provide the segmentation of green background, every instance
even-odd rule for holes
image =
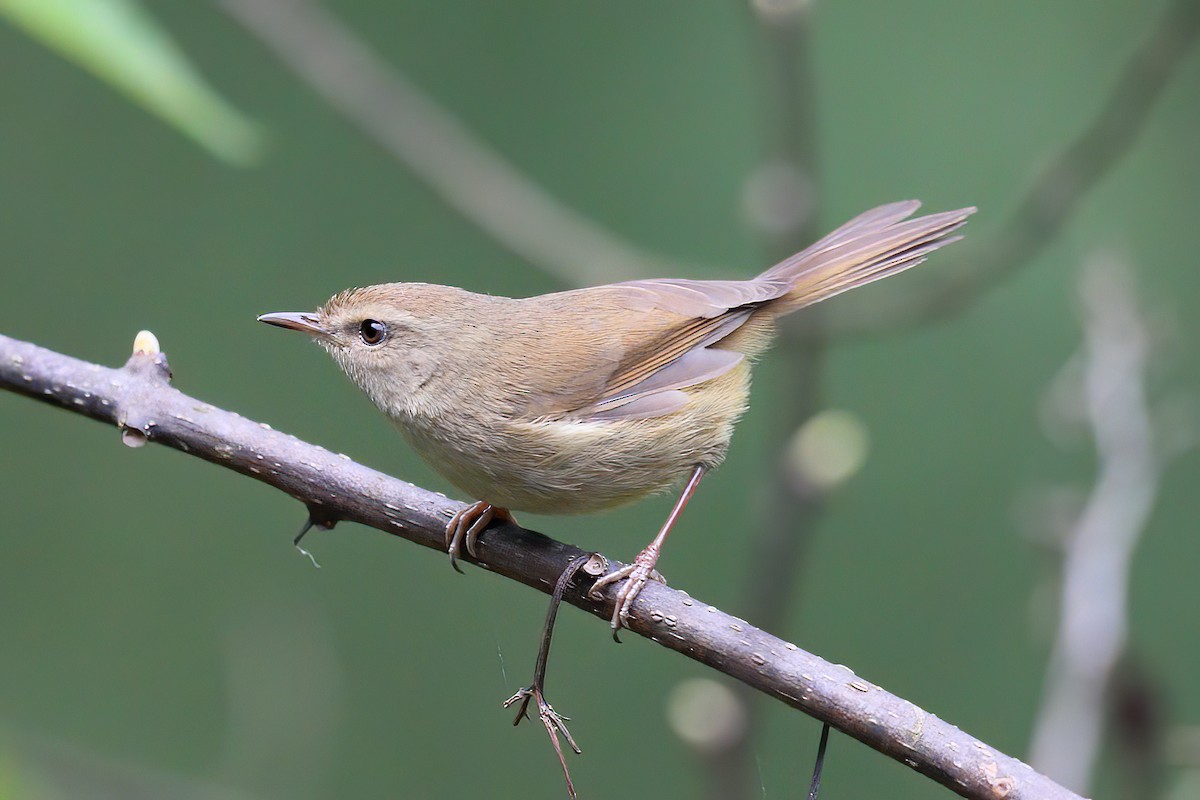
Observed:
[[[528,681],[546,597],[474,569],[459,577],[440,555],[350,524],[308,539],[321,570],[289,547],[304,510],[284,494],[163,447],[122,448],[116,430],[3,393],[0,474],[0,797],[144,797],[359,798],[563,797],[562,779],[540,726],[513,728],[498,703]],[[0,332],[89,360],[121,364],[139,328],[158,334],[181,390],[425,486],[448,491],[317,348],[253,321],[264,311],[311,309],[338,289],[390,280],[422,280],[517,296],[557,290],[561,283],[502,249],[361,136],[230,19],[207,4],[147,4],[222,95],[266,127],[270,146],[257,167],[230,168],[16,28],[0,22]],[[1025,755],[1047,655],[1056,558],[1023,531],[1030,498],[1056,486],[1089,487],[1096,467],[1086,437],[1064,450],[1048,441],[1037,418],[1048,385],[1080,345],[1076,286],[1082,265],[1101,250],[1118,252],[1132,265],[1154,329],[1153,401],[1196,423],[1200,380],[1197,247],[1200,204],[1200,56],[1190,54],[1152,111],[1141,137],[1048,247],[962,311],[930,325],[835,343],[821,381],[825,404],[859,414],[872,438],[866,467],[831,497],[780,635],[893,691],[1012,755]],[[393,3],[345,0],[328,6],[489,144],[567,204],[643,247],[701,265],[689,277],[752,276],[771,258],[741,210],[744,185],[772,138],[762,40],[748,9],[736,3]],[[924,281],[949,275],[995,236],[1041,167],[1088,123],[1164,3],[1099,0],[985,2],[844,0],[814,7],[811,47],[822,231],[877,203],[919,196],[931,210],[978,204],[967,241],[935,256]],[[634,636],[615,647],[601,622],[572,609],[561,614],[548,691],[586,752],[569,761],[582,797],[705,797],[705,763],[672,733],[664,712],[674,686],[709,671]],[[1131,650],[1162,701],[1167,727],[1200,723],[1200,647],[1196,625],[1200,457],[1194,449],[1170,463],[1131,575]],[[704,484],[661,564],[675,587],[739,614],[754,514],[774,461],[770,417],[785,354],[777,350],[757,367],[755,397],[724,468]],[[811,718],[768,702],[749,797],[801,797],[819,727]],[[840,735],[832,741],[825,788],[828,797],[950,797],[946,789]],[[671,503],[664,497],[601,516],[521,520],[556,537],[627,560],[649,539]],[[1106,758],[1094,795],[1117,796],[1121,778]],[[880,304],[909,277],[868,290]],[[1179,794],[1186,774],[1172,766],[1164,785]]]

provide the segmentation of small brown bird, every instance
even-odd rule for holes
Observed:
[[[746,409],[751,361],[768,346],[777,317],[915,266],[932,251],[961,237],[951,236],[976,209],[967,208],[911,219],[920,203],[909,201],[882,206],[860,215],[806,249],[749,280],[640,280],[519,299],[482,295],[443,285],[395,283],[343,291],[312,313],[265,313],[259,321],[311,334],[439,473],[477,501],[455,516],[447,526],[447,547],[453,565],[464,547],[474,557],[479,534],[494,520],[512,520],[510,509],[549,514],[583,513],[614,507],[666,489],[691,476],[659,535],[630,564],[599,579],[590,591],[599,600],[604,587],[628,578],[617,594],[612,622],[615,631],[626,622],[635,597],[653,573],[663,542],[704,474],[723,462],[735,423]]]

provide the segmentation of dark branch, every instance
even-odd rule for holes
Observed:
[[[183,394],[169,385],[170,371],[156,346],[143,346],[122,369],[109,369],[0,335],[0,387],[121,427],[126,443],[158,442],[280,488],[320,514],[322,521],[356,521],[434,549],[444,549],[444,523],[462,504],[373,470],[324,449]],[[636,601],[628,629],[730,676],[826,723],[928,776],[965,797],[1059,800],[1078,797],[1014,758],[1008,757],[912,704],[859,677],[846,667],[831,664],[673,588],[651,581]],[[550,594],[562,570],[584,551],[510,524],[487,532],[479,539],[482,567]],[[589,601],[585,586],[569,588],[564,600],[606,621],[612,615],[611,601]]]
[[[582,569],[594,579],[606,572],[608,565],[602,556],[595,555],[588,557],[580,556],[570,562],[560,576],[551,594],[551,599],[535,664],[533,679],[530,685],[519,690],[503,704],[506,709],[519,702],[518,710],[513,725],[518,725],[522,719],[529,719],[528,708],[530,701],[536,702],[540,719],[547,732],[563,772],[569,794],[572,800],[576,800],[577,796],[561,746],[560,734],[576,754],[582,753],[566,725],[567,718],[558,713],[545,698],[544,689],[546,672],[557,612],[567,588],[576,572]],[[585,564],[593,566],[592,570],[586,569]]]

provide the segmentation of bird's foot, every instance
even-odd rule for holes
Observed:
[[[658,549],[651,546],[641,551],[633,562],[601,577],[594,582],[588,594],[590,599],[603,601],[604,595],[603,589],[609,585],[625,581],[618,591],[614,603],[614,610],[611,622],[614,639],[620,641],[617,635],[620,629],[627,625],[633,603],[647,582],[653,580],[666,584],[665,578],[655,569],[659,554]]]
[[[461,573],[458,561],[464,547],[471,558],[477,558],[476,544],[481,533],[493,522],[516,522],[515,518],[508,509],[498,507],[484,501],[478,501],[457,512],[449,521],[446,528],[446,545],[452,567]]]

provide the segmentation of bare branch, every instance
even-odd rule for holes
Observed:
[[[1096,483],[1065,544],[1060,605],[1060,622],[1047,670],[1043,702],[1036,719],[1031,748],[1031,763],[1079,792],[1086,790],[1102,740],[1106,689],[1126,644],[1128,624],[1128,591],[1133,552],[1152,511],[1162,465],[1155,451],[1153,427],[1146,396],[1147,332],[1136,304],[1130,271],[1110,256],[1089,265],[1081,279],[1081,298],[1084,312],[1083,399],[1088,423],[1095,438],[1099,465]]]
[[[135,354],[122,369],[108,369],[0,335],[0,387],[121,427],[128,440],[157,442],[239,472],[287,492],[327,521],[354,521],[441,551],[446,521],[462,504],[370,469],[341,456],[186,395],[171,387],[166,359],[151,348]],[[707,665],[812,716],[906,764],[967,798],[1067,800],[1078,797],[1020,762],[997,751],[929,713],[859,677],[844,666],[834,665],[670,587],[652,581],[637,599],[629,630]],[[478,541],[484,568],[549,594],[565,567],[584,551],[510,524],[485,532]],[[564,600],[606,621],[612,616],[611,600],[590,601],[585,587],[569,587]]]
[[[513,166],[396,69],[385,63],[369,46],[318,4],[307,0],[220,0],[219,5],[267,46],[342,115],[409,170],[426,182],[445,202],[516,255],[570,286],[598,284],[638,277],[694,273],[698,270],[644,251],[567,207]]]

